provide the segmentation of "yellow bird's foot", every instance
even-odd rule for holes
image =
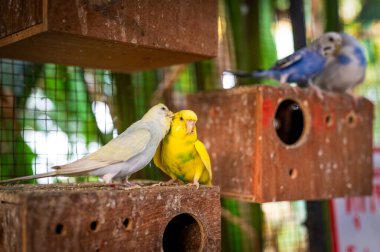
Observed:
[[[153,186],[167,186],[174,185],[178,185],[180,184],[178,180],[174,179],[172,179],[170,180],[165,182],[163,181],[156,184],[151,185]]]
[[[171,179],[171,180],[164,182],[160,182],[161,185],[169,186],[172,185],[179,185],[180,183],[181,182],[176,179]]]
[[[198,188],[199,190],[199,186],[200,186],[198,181],[196,180],[194,180],[193,183],[189,184],[186,185],[189,186],[195,186],[197,190]]]

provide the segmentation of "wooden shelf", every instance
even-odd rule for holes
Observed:
[[[217,2],[213,0],[208,0],[200,2],[194,1],[166,0],[162,1],[148,0],[144,1],[134,0],[88,0],[84,1],[68,0],[38,0],[34,1],[6,0],[0,2],[0,7],[2,14],[0,21],[0,57],[7,58],[12,58],[45,63],[54,63],[106,69],[122,72],[138,71],[183,63],[188,63],[216,56],[217,52]]]

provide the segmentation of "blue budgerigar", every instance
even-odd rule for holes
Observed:
[[[239,77],[249,77],[260,78],[275,79],[279,81],[283,84],[284,83],[296,82],[300,84],[310,84],[312,78],[321,73],[324,68],[332,59],[340,48],[342,41],[341,34],[333,32],[329,32],[322,35],[307,47],[301,49],[292,54],[287,57],[276,62],[272,67],[267,70],[261,71],[246,72],[232,71],[224,71],[224,74],[233,74]]]
[[[366,68],[367,64],[363,48],[357,40],[350,35],[344,33],[340,33],[342,40],[342,45],[338,53],[333,60],[329,62],[321,73],[313,80],[313,84],[322,89],[328,91],[339,92],[341,93],[352,90],[352,88],[364,81]]]

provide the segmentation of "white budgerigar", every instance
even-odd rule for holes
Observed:
[[[56,171],[0,181],[0,183],[6,183],[53,176],[71,176],[88,175],[101,177],[106,183],[110,183],[115,178],[124,178],[127,184],[129,176],[145,167],[152,159],[159,144],[170,129],[173,114],[164,104],[159,104],[154,106],[138,121],[133,124],[117,137],[96,151],[76,161],[65,165],[52,167]]]
[[[313,84],[322,89],[328,91],[338,92],[342,93],[347,91],[351,91],[354,87],[364,81],[366,68],[367,64],[363,48],[355,38],[345,33],[340,33],[342,40],[342,45],[335,57],[325,66],[323,71],[313,80]]]

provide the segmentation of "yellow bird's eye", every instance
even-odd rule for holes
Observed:
[[[180,120],[183,121],[183,117],[180,117]]]

